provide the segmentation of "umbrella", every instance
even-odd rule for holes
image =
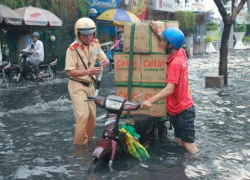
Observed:
[[[30,6],[29,7],[25,7],[16,9],[15,10],[23,19],[26,25],[41,26],[47,26],[48,24],[51,26],[60,26],[62,25],[62,21],[54,14],[47,10]]]
[[[8,7],[1,4],[0,5],[0,24],[4,22],[3,21],[7,24],[14,25],[22,25],[22,17],[21,17],[13,10]]]
[[[120,9],[111,9],[104,12],[97,17],[97,22],[102,23],[104,23],[114,25],[124,25],[124,23],[136,23],[141,22],[139,18],[134,14],[128,11]]]

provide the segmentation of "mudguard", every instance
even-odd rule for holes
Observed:
[[[10,71],[17,70],[19,70],[20,72],[21,68],[19,65],[13,64],[10,69]]]
[[[100,158],[99,159],[103,157],[107,154],[111,154],[112,150],[112,140],[110,139],[106,139],[103,138],[99,139],[97,143],[94,151],[92,155],[94,157]]]

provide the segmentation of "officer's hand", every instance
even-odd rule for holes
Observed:
[[[141,104],[141,105],[140,109],[144,110],[142,109],[146,110],[149,109],[152,105],[152,103],[147,100],[145,102],[144,100]]]
[[[104,67],[108,66],[109,62],[106,58],[105,60],[100,61],[101,66]]]
[[[89,68],[90,75],[99,75],[101,73],[102,69],[101,67],[94,67],[90,69]]]

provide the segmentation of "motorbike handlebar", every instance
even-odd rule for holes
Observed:
[[[140,103],[136,103],[131,101],[127,101],[124,97],[112,95],[106,97],[100,96],[92,97],[88,97],[88,99],[84,101],[94,101],[97,106],[103,107],[110,110],[123,111],[135,111],[139,109],[140,109]]]
[[[19,54],[24,55],[31,55],[33,53],[30,52],[22,51],[20,52],[19,53]]]

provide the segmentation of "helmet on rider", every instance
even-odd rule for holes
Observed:
[[[33,32],[32,35],[32,37],[37,37],[39,39],[40,38],[40,34],[37,32]]]
[[[163,33],[162,33],[166,41],[167,42],[171,43],[174,48],[176,49],[180,49],[184,43],[185,39],[183,32],[180,29],[173,27],[169,28],[168,28],[163,31]]]
[[[75,24],[75,35],[79,40],[79,34],[85,35],[89,35],[94,34],[96,30],[96,26],[93,20],[89,18],[84,17],[77,20],[77,22]]]

